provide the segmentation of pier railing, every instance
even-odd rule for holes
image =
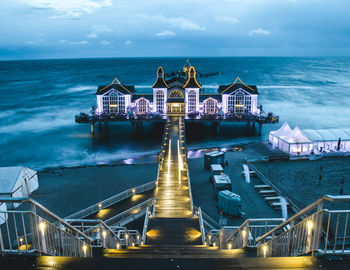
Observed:
[[[151,198],[139,204],[120,213],[104,221],[107,225],[112,226],[123,226],[139,218],[144,215],[145,215],[147,207],[149,209],[154,207],[155,203],[155,198]]]
[[[333,196],[327,195],[315,201],[281,224],[268,232],[257,239],[258,245],[258,255],[263,257],[278,256],[294,256],[306,254],[312,254],[316,252],[321,253],[343,254],[350,253],[350,236],[349,219],[350,209],[344,209],[346,202],[350,203],[350,196]],[[331,210],[323,208],[325,203],[337,204],[340,209]]]
[[[114,249],[121,245],[121,241],[116,234],[106,223],[99,219],[70,219],[66,221],[73,226],[83,232],[87,235],[93,240],[92,245],[94,247],[100,247]]]
[[[183,171],[185,171],[185,176],[187,177],[188,181],[189,191],[191,207],[191,212],[193,213],[194,208],[193,203],[192,193],[191,186],[190,176],[188,168],[186,146],[185,126],[183,117],[180,117],[179,120],[179,144],[182,161]]]
[[[223,243],[220,244],[221,248],[235,249],[240,248],[244,248],[248,246],[251,247],[256,247],[257,243],[257,238],[263,235],[284,221],[286,220],[282,218],[260,218],[256,219],[248,219],[240,226],[230,234],[222,239]],[[223,227],[222,231],[224,232],[228,228]]]
[[[81,219],[89,216],[101,210],[117,203],[123,200],[133,196],[153,189],[156,188],[156,181],[153,181],[148,183],[126,190],[102,201],[94,204],[80,211],[70,215],[65,218],[66,219]]]
[[[35,253],[58,256],[81,257],[87,257],[92,256],[92,239],[84,233],[80,231],[59,217],[37,202],[29,198],[0,198],[0,202],[9,204],[19,204],[19,210],[12,210],[0,211],[0,215],[4,217],[4,222],[0,227],[0,247],[1,253]]]

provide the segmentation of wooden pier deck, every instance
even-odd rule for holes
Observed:
[[[158,180],[158,187],[156,197],[155,217],[160,218],[183,218],[192,216],[191,198],[189,185],[189,181],[187,177],[187,163],[184,161],[183,152],[181,148],[184,142],[184,126],[183,119],[178,116],[169,116],[165,129],[165,138],[164,147],[165,151],[163,154],[164,157],[160,165]]]

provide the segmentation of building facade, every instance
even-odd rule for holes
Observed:
[[[234,115],[251,114],[256,115],[260,114],[260,110],[258,106],[258,91],[256,85],[245,85],[238,77],[233,83],[226,85],[220,85],[215,93],[207,93],[200,83],[197,80],[197,73],[194,67],[186,64],[182,72],[173,73],[170,79],[166,80],[163,68],[159,67],[156,73],[156,80],[152,87],[152,93],[143,93],[140,91],[136,91],[134,86],[128,86],[121,84],[116,78],[109,86],[99,86],[96,93],[97,101],[96,115],[132,115],[136,116],[145,115],[153,115],[181,114],[190,116],[203,115]]]

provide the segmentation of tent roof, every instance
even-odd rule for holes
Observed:
[[[316,130],[323,138],[324,141],[336,141],[339,139],[336,136],[327,129],[318,129],[320,130]]]
[[[270,133],[274,136],[283,138],[284,137],[289,135],[292,131],[292,130],[289,125],[288,122],[284,122],[284,123],[279,129],[275,131],[271,131]]]
[[[24,167],[1,167],[0,170],[0,193],[11,193],[14,186],[23,168]]]
[[[303,131],[307,137],[311,140],[315,142],[320,141],[324,141],[323,137],[315,130],[307,129],[305,130],[303,130]]]
[[[36,172],[32,170],[25,167],[0,167],[0,194],[3,194],[12,193],[14,187],[22,170],[26,169],[27,171],[30,175],[34,175]]]
[[[284,138],[282,139],[289,143],[309,143],[312,141],[298,128],[300,127],[295,127],[293,131],[287,136]]]
[[[341,139],[342,140],[350,140],[350,134],[346,133],[343,129],[330,129],[329,131],[336,137],[339,139],[340,137]]]

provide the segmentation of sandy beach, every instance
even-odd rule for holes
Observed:
[[[64,217],[127,189],[155,180],[157,175],[157,163],[152,162],[154,158],[148,159],[140,158],[136,162],[147,162],[143,164],[136,164],[128,165],[121,161],[120,164],[109,166],[88,166],[84,167],[48,169],[39,173],[40,188],[33,193],[32,197],[60,216]],[[243,159],[269,155],[271,151],[262,143],[241,144],[235,147],[229,146],[225,156],[229,166],[224,167],[225,172],[230,178],[232,182],[232,191],[242,197],[242,210],[244,214],[241,218],[224,216],[219,212],[216,201],[213,196],[213,188],[209,180],[210,172],[204,169],[203,156],[208,149],[200,150],[198,155],[188,160],[194,205],[201,206],[202,210],[218,222],[222,216],[226,220],[228,225],[238,225],[248,218],[281,217],[281,212],[270,207],[254,188],[254,184],[260,184],[256,178],[252,178],[251,183],[247,184],[241,174]],[[340,189],[341,177],[349,175],[350,171],[349,158],[335,157],[326,157],[320,160],[312,161],[307,160],[291,161],[258,162],[254,163],[259,169],[299,207],[302,208],[318,198],[326,194],[339,195]],[[343,187],[343,194],[350,194],[350,182],[345,179]],[[322,166],[322,179],[319,185],[320,166]]]
[[[111,196],[133,187],[156,180],[158,164],[155,163],[151,164],[140,164],[128,165],[106,166],[94,166],[71,168],[50,169],[39,173],[39,189],[33,193],[31,197],[36,200],[55,213],[62,217],[64,217],[105,199]]]
[[[350,194],[350,182],[349,178],[350,172],[350,157],[324,157],[321,159],[312,161],[308,160],[281,161],[267,162],[255,162],[254,165],[271,181],[284,193],[301,209],[322,196],[327,195],[340,195],[341,189],[343,189],[343,194],[345,195]],[[344,184],[342,184],[342,177],[344,180]]]

